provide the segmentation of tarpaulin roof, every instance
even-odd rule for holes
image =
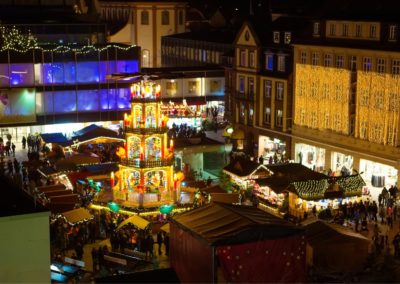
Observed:
[[[41,137],[45,143],[55,143],[59,144],[63,146],[67,146],[72,144],[72,141],[68,140],[66,136],[62,133],[43,133],[39,135],[41,136]]]
[[[137,227],[141,229],[145,229],[150,223],[150,222],[137,215],[132,215],[134,216],[131,216],[122,222],[118,225],[117,230],[128,224],[132,224]]]
[[[239,196],[241,196],[237,193],[228,193],[224,192],[226,193],[211,193],[211,201],[214,202],[218,202],[230,204],[239,203]]]
[[[332,243],[337,243],[362,242],[370,242],[370,240],[362,235],[353,231],[342,226],[337,224],[328,223],[324,221],[319,220],[309,224],[305,226],[306,234],[306,239],[312,246],[317,245],[322,245]]]
[[[112,130],[99,126],[95,124],[92,124],[78,131],[74,132],[74,134],[72,138],[72,140],[78,140],[79,142],[86,141],[94,139],[101,137],[105,137],[118,139],[122,139],[122,137],[118,136],[118,133]]]
[[[74,224],[82,221],[89,220],[93,218],[93,216],[87,209],[80,207],[82,208],[79,208],[62,213],[62,215],[66,218],[69,223]]]
[[[214,186],[210,186],[203,188],[201,188],[200,191],[210,194],[213,193],[227,193],[227,191],[222,188],[218,185],[212,185]]]
[[[91,173],[91,174],[96,173],[108,173],[113,171],[117,171],[119,170],[118,163],[100,163],[102,164],[97,164],[87,165],[83,166],[83,170],[85,170]]]
[[[218,203],[211,203],[211,204],[180,214],[182,215],[173,216],[171,222],[181,228],[188,231],[195,236],[206,241],[209,245],[234,244],[260,240],[281,238],[301,233],[303,230],[284,220],[255,207],[251,206],[234,205]]]
[[[54,167],[50,166],[45,166],[47,167],[42,167],[36,170],[45,177],[50,177],[48,176],[54,175],[58,173],[59,173]]]

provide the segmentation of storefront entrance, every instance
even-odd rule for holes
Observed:
[[[285,158],[286,152],[286,142],[276,138],[271,139],[270,137],[260,135],[259,137],[258,146],[259,144],[258,151],[258,157],[262,156],[263,158],[263,162],[264,164],[268,164],[271,162],[275,163],[275,159],[277,160],[276,162],[283,162],[286,157]]]
[[[300,143],[296,143],[295,146],[295,156],[294,158],[295,162],[299,163],[311,169],[316,171],[321,172],[325,169],[325,149],[316,147],[311,145]]]
[[[353,171],[353,156],[337,152],[333,152],[332,154],[332,158],[331,169],[335,174],[336,176],[341,175],[343,175],[343,173],[351,174]]]

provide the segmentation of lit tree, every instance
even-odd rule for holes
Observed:
[[[9,49],[12,49],[20,51],[26,51],[29,49],[34,48],[38,46],[37,39],[31,34],[29,29],[27,34],[22,33],[17,27],[13,26],[14,27],[4,26],[0,26],[0,49],[1,51]]]

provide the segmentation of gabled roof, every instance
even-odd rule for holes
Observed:
[[[215,245],[236,244],[268,239],[273,239],[282,238],[301,233],[302,229],[282,219],[255,207],[251,206],[234,205],[218,203],[211,203],[211,204],[189,211],[177,216],[173,216],[171,222],[180,228],[188,231],[196,237],[202,239],[210,245]]]
[[[72,138],[72,140],[79,140],[80,142],[85,141],[91,140],[100,137],[105,137],[119,139],[118,133],[114,131],[95,124],[92,124],[78,131],[74,132],[74,134]]]
[[[226,166],[222,169],[230,173],[232,173],[238,176],[244,177],[249,175],[261,167],[266,169],[266,167],[256,162],[243,158],[239,157],[239,158],[234,159]]]

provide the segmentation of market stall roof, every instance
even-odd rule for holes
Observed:
[[[104,163],[98,164],[86,165],[82,167],[83,171],[86,171],[91,173],[92,174],[97,173],[95,174],[105,173],[109,173],[113,171],[115,171],[114,172],[119,170],[118,163],[112,162],[110,163]]]
[[[134,216],[131,216],[119,224],[116,230],[118,230],[124,226],[128,224],[132,224],[137,227],[143,230],[144,229],[150,224],[150,222],[137,215],[132,215]]]
[[[232,160],[228,165],[223,168],[224,171],[231,173],[237,175],[235,176],[243,177],[247,176],[251,174],[260,174],[261,176],[270,175],[270,171],[266,166],[250,160],[242,157],[238,157],[234,159],[232,159]]]
[[[200,191],[208,194],[217,193],[227,193],[227,191],[222,188],[218,185],[211,185],[213,186],[204,187],[206,188],[201,188]]]
[[[52,166],[47,166],[45,167],[41,167],[37,169],[38,172],[45,177],[46,177],[46,178],[56,174],[60,172],[58,171]]]
[[[306,234],[306,239],[312,246],[317,245],[321,245],[331,243],[347,243],[363,241],[364,242],[370,242],[370,240],[364,236],[340,225],[334,224],[319,220],[318,220],[305,226]]]
[[[170,224],[168,223],[165,224],[160,227],[160,231],[161,230],[167,233],[170,233]]]
[[[251,206],[235,205],[219,203],[212,203],[210,204],[172,217],[171,222],[181,228],[188,231],[195,236],[206,241],[210,245],[236,244],[244,242],[255,241],[266,239],[273,239],[281,237],[285,237],[301,233],[303,229],[295,226],[291,223],[255,207]]]
[[[118,141],[124,141],[123,137],[118,136],[118,133],[114,131],[95,124],[92,124],[78,131],[74,132],[72,139],[74,142],[78,140],[80,142],[77,144],[82,143],[89,143],[89,141],[91,141],[90,143],[95,143],[95,140],[99,138],[105,139],[109,139],[107,140],[102,141],[102,143],[108,143]],[[104,141],[109,141],[107,142]]]
[[[63,213],[62,214],[67,220],[69,223],[74,224],[82,221],[86,221],[92,219],[93,219],[94,216],[86,209],[81,207],[81,208],[74,209]]]
[[[63,146],[68,146],[72,144],[72,141],[67,138],[63,133],[57,132],[59,133],[44,133],[40,134],[41,137],[45,143],[54,143],[59,144]]]
[[[236,204],[240,202],[240,195],[237,193],[228,193],[224,192],[226,193],[211,193],[211,201],[214,202],[218,202],[230,204]]]

